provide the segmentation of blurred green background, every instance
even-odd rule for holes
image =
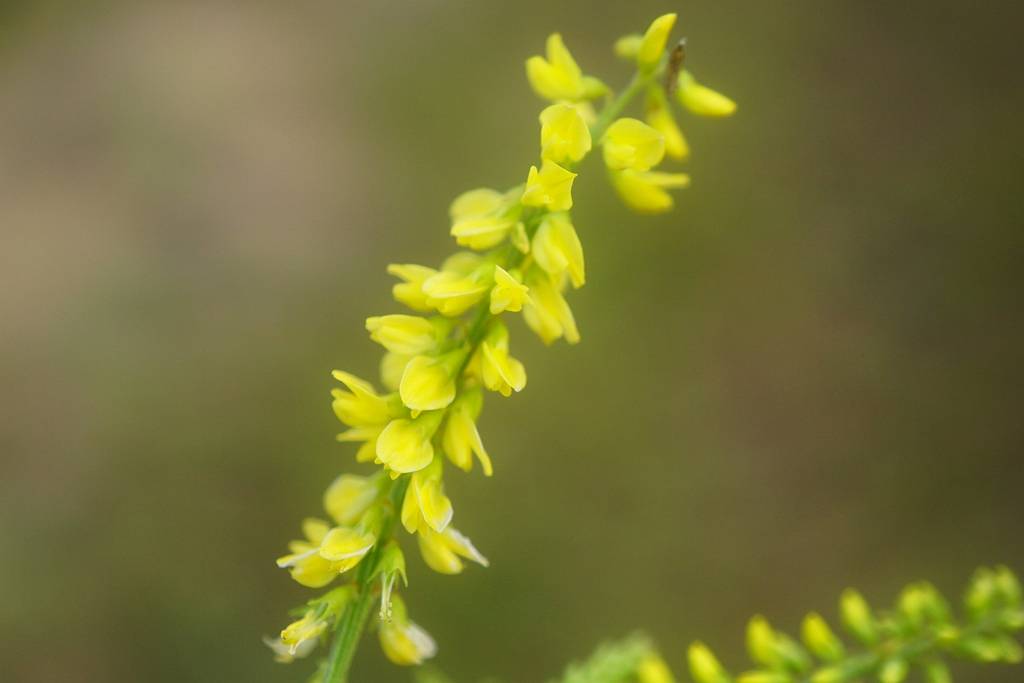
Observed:
[[[654,219],[630,215],[610,194],[596,162],[578,180],[576,222],[587,251],[589,283],[572,297],[584,343],[546,348],[517,322],[512,345],[531,375],[527,391],[509,400],[490,398],[481,424],[497,476],[450,477],[457,523],[493,561],[455,578],[436,575],[411,556],[410,609],[440,642],[439,665],[458,680],[543,681],[604,639],[646,627],[680,673],[685,643],[701,636],[738,667],[746,617],[760,611],[791,631],[808,608],[831,614],[839,590],[851,583],[882,604],[906,581],[927,577],[955,595],[977,564],[1003,562],[1024,571],[1021,389],[1024,385],[1024,201],[1021,194],[1024,94],[1019,72],[1020,2],[682,2],[133,2],[4,4],[0,14],[0,387],[0,677],[5,681],[297,681],[309,665],[276,666],[261,641],[307,593],[272,564],[336,473],[358,469],[328,406],[331,368],[373,376],[380,351],[361,330],[366,315],[395,311],[383,265],[391,261],[438,262],[448,251],[446,207],[460,190],[519,183],[536,155],[539,102],[526,87],[522,62],[558,29],[587,71],[621,85],[629,72],[610,55],[614,38],[676,9],[696,76],[740,101],[739,115],[723,122],[686,119],[694,181],[672,214]],[[409,681],[368,640],[358,655],[355,681]],[[965,669],[960,681],[1020,681],[1021,670]]]

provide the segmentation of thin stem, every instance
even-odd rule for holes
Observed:
[[[323,679],[324,683],[346,683],[348,671],[370,614],[375,595],[371,583],[374,576],[382,547],[391,537],[398,517],[397,513],[404,498],[410,479],[408,475],[404,475],[394,482],[389,493],[390,511],[384,520],[378,541],[365,559],[360,563],[354,583],[357,588],[357,594],[346,607],[335,629],[335,636],[329,655]]]
[[[596,140],[600,140],[607,128],[621,113],[629,103],[649,85],[657,79],[663,68],[659,67],[648,72],[642,73],[637,73],[627,87],[602,110],[591,129],[591,136]]]

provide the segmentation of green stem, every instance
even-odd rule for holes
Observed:
[[[607,128],[622,112],[631,101],[657,79],[664,69],[660,67],[644,73],[637,73],[627,87],[602,110],[591,129],[591,136],[596,141],[600,140]]]
[[[323,683],[346,683],[349,670],[356,650],[369,617],[375,597],[371,582],[374,577],[381,549],[391,537],[406,490],[409,484],[409,476],[405,475],[395,481],[389,494],[390,510],[384,521],[378,541],[365,559],[360,563],[354,583],[357,588],[357,595],[346,607],[338,623],[323,678]]]

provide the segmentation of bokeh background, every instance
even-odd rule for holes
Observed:
[[[1021,192],[1024,92],[1019,75],[1021,4],[1012,2],[562,2],[58,2],[5,3],[0,13],[0,529],[0,677],[5,681],[304,681],[309,665],[276,666],[260,641],[306,593],[272,564],[302,516],[317,513],[321,490],[338,472],[357,468],[329,409],[330,368],[372,376],[379,351],[361,331],[364,316],[394,310],[383,265],[391,261],[438,262],[448,251],[446,204],[465,188],[518,183],[536,155],[539,102],[527,88],[521,63],[559,29],[587,71],[622,84],[629,70],[611,57],[610,43],[665,11],[679,10],[694,73],[741,102],[738,116],[722,122],[686,119],[694,181],[672,214],[654,219],[632,216],[610,195],[596,163],[578,180],[576,222],[587,250],[589,283],[571,296],[585,341],[545,348],[517,322],[512,343],[531,374],[527,391],[511,400],[490,399],[482,423],[497,475],[451,478],[458,523],[492,559],[492,568],[442,578],[411,558],[410,607],[441,644],[437,663],[457,681],[544,681],[599,642],[643,626],[657,639],[681,674],[684,644],[701,636],[738,667],[746,617],[758,610],[791,631],[808,608],[832,612],[838,591],[851,583],[882,604],[906,581],[927,577],[955,595],[978,564],[1005,562],[1023,571],[1024,203]],[[358,657],[356,681],[409,681],[367,640]],[[960,681],[1019,681],[1021,671],[965,669]]]

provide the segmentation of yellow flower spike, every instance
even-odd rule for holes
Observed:
[[[549,160],[544,160],[539,171],[536,166],[531,166],[526,185],[521,201],[526,206],[543,207],[553,211],[564,211],[570,209],[573,203],[571,194],[573,182],[577,174],[570,171]]]
[[[659,86],[652,86],[648,91],[646,103],[646,122],[664,137],[666,154],[673,159],[682,160],[689,156],[689,146],[670,109],[663,89]]]
[[[647,171],[661,162],[665,154],[665,137],[658,131],[640,120],[626,117],[617,120],[609,126],[602,141],[605,162],[608,168],[615,170],[630,169],[637,171]]]
[[[404,405],[413,411],[424,411],[439,410],[446,407],[454,400],[456,392],[455,377],[467,354],[466,350],[458,349],[438,357],[416,356],[405,366],[400,382],[399,392]]]
[[[598,98],[608,93],[608,89],[601,81],[593,77],[583,75],[581,70],[564,44],[560,34],[554,33],[548,37],[546,45],[546,59],[537,55],[526,60],[526,70],[528,81],[535,92],[543,98],[555,101],[562,100],[575,101]]]
[[[288,647],[289,654],[295,656],[302,644],[308,641],[315,642],[328,626],[327,620],[323,618],[320,610],[308,610],[303,617],[287,626],[280,634],[281,642]]]
[[[440,423],[443,415],[441,411],[425,412],[413,419],[399,419],[391,421],[380,434],[376,443],[376,455],[378,460],[394,473],[409,473],[417,471],[429,465],[433,458],[434,452],[431,440]]]
[[[630,208],[639,213],[661,213],[669,210],[675,205],[672,196],[664,190],[675,188],[686,188],[690,183],[689,175],[683,173],[643,172],[627,169],[619,171],[613,171],[611,175],[612,184],[621,198]]]
[[[735,102],[726,96],[698,83],[691,73],[684,70],[679,75],[678,80],[677,97],[682,106],[697,115],[711,117],[726,117],[732,115],[736,110],[737,106]]]
[[[408,618],[404,602],[397,596],[393,596],[392,617],[390,621],[384,621],[380,626],[378,633],[380,644],[385,655],[392,663],[402,666],[410,666],[419,665],[436,654],[437,645],[428,633]]]
[[[515,197],[490,189],[482,188],[463,193],[452,204],[449,210],[452,221],[451,234],[460,245],[479,250],[488,249],[502,242],[515,225],[518,217],[515,208]]]
[[[490,311],[491,315],[497,315],[505,311],[517,312],[522,310],[523,303],[529,299],[529,288],[524,285],[513,275],[496,265],[494,276],[495,283],[490,296]]]
[[[366,328],[370,333],[371,339],[384,347],[391,352],[410,355],[415,355],[432,351],[447,335],[451,327],[450,322],[442,319],[431,319],[401,314],[393,314],[366,318]]]
[[[332,563],[337,573],[342,573],[354,567],[363,559],[373,546],[376,541],[376,535],[356,527],[345,527],[339,526],[331,529],[322,539],[318,552],[320,557]]]
[[[637,669],[637,673],[638,683],[675,683],[675,679],[664,660],[659,656],[655,654],[649,654],[642,659]]]
[[[583,248],[567,213],[551,213],[544,217],[533,239],[532,252],[536,263],[544,270],[555,277],[567,272],[574,288],[580,288],[585,282],[585,268]]]
[[[669,36],[674,26],[677,17],[673,12],[661,16],[654,20],[645,33],[637,50],[637,64],[643,70],[648,71],[657,65],[664,51]]]
[[[407,364],[411,361],[414,356],[390,352],[386,352],[383,356],[380,365],[380,373],[382,382],[384,386],[392,391],[398,391],[402,375]]]
[[[631,61],[635,60],[640,50],[644,37],[639,34],[635,33],[623,36],[616,40],[613,50],[617,57]]]
[[[279,567],[288,569],[293,579],[301,585],[312,588],[320,588],[327,585],[337,577],[338,573],[333,563],[321,557],[318,553],[319,546],[330,528],[328,523],[314,518],[309,518],[303,521],[302,528],[305,539],[289,542],[290,553],[277,559],[276,563]]]
[[[531,290],[531,302],[524,306],[523,314],[525,322],[542,340],[545,344],[550,344],[563,336],[570,345],[580,342],[580,337],[572,311],[562,295],[563,285],[560,278],[557,282],[544,272],[535,271],[527,280]]]
[[[410,534],[426,527],[441,532],[447,527],[453,517],[453,509],[450,499],[444,494],[442,480],[442,459],[436,456],[429,466],[413,474],[402,505],[401,520],[403,525]]]
[[[590,151],[592,144],[589,128],[578,108],[570,104],[558,103],[549,106],[542,111],[539,117],[541,125],[541,159],[549,159],[557,163],[578,162]]]
[[[364,477],[351,474],[342,474],[334,480],[325,492],[323,502],[324,508],[336,523],[343,526],[350,526],[356,523],[366,511],[376,500],[380,491],[380,476]]]
[[[395,415],[395,406],[387,398],[378,395],[370,383],[346,372],[335,370],[331,375],[337,380],[343,383],[348,390],[336,389],[332,390],[332,409],[341,422],[352,427],[371,427],[384,424]]]
[[[473,561],[485,567],[489,566],[487,559],[475,548],[470,540],[452,527],[448,526],[444,532],[439,533],[429,529],[421,529],[417,536],[422,557],[427,565],[436,572],[451,575],[461,573],[464,568],[463,558]]]
[[[491,460],[484,447],[475,422],[482,408],[483,394],[479,389],[472,389],[462,394],[450,408],[442,435],[442,447],[445,454],[454,465],[467,472],[472,469],[474,453],[479,460],[486,476],[492,476],[493,470]]]
[[[404,281],[393,285],[392,292],[394,299],[414,310],[421,312],[429,312],[432,308],[422,290],[422,283],[437,273],[436,269],[414,264],[390,264],[387,268],[388,273]]]

